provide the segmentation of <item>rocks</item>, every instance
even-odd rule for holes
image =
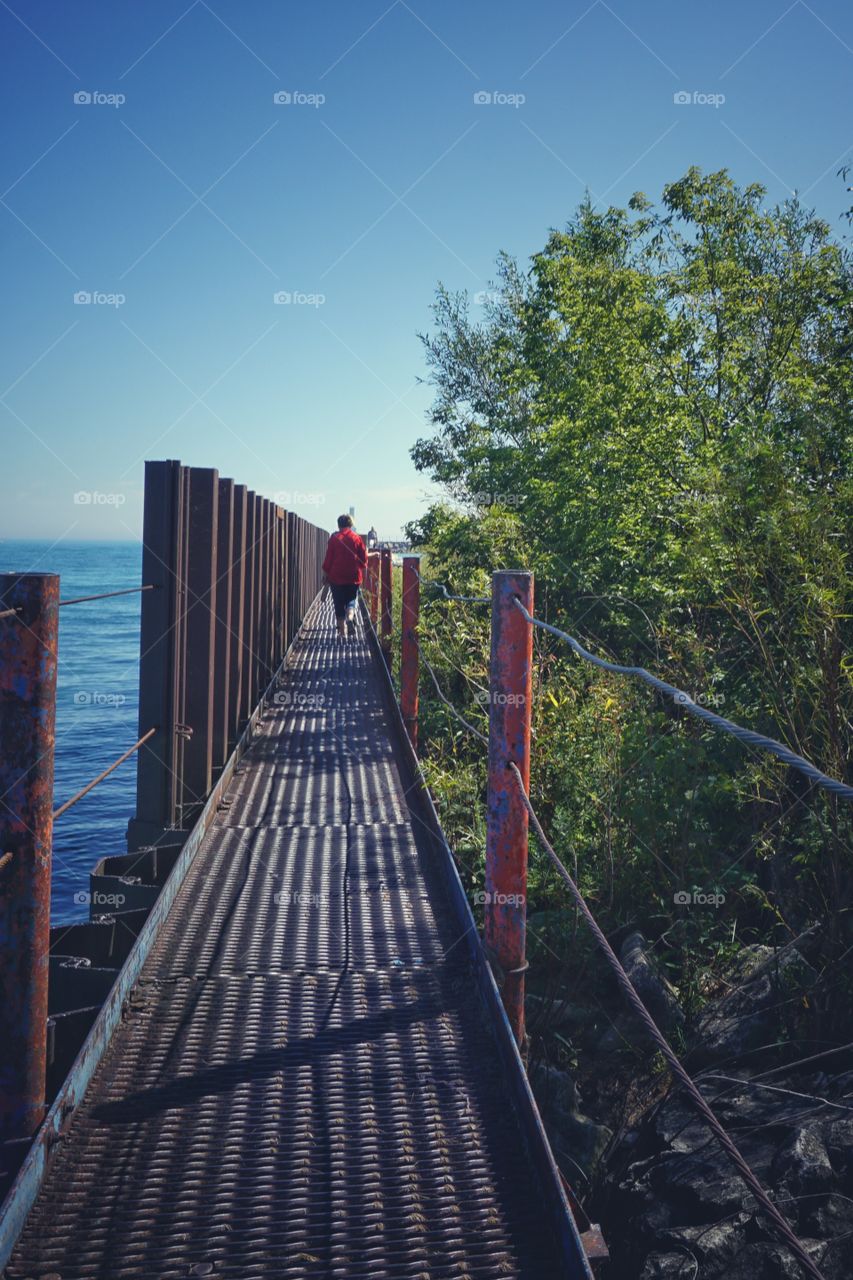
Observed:
[[[662,1031],[667,1034],[684,1025],[684,1016],[672,986],[657,970],[648,953],[645,940],[640,932],[633,932],[623,943],[620,956],[624,969],[641,999]]]
[[[620,959],[628,976],[641,999],[664,1034],[669,1036],[684,1026],[684,1015],[678,1002],[676,992],[663,975],[659,973],[648,952],[646,941],[641,933],[634,931],[627,936],[621,946]],[[622,1048],[649,1043],[649,1037],[636,1015],[628,1010],[618,1016],[613,1024],[602,1036],[598,1045],[599,1053],[613,1053]]]
[[[552,1067],[542,1067],[530,1080],[553,1149],[558,1159],[569,1170],[579,1167],[585,1176],[589,1176],[598,1164],[612,1137],[611,1131],[579,1112],[576,1085],[569,1073]]]
[[[781,1006],[792,1003],[813,988],[818,976],[796,948],[785,948],[775,953],[771,947],[748,948],[742,960],[744,981],[706,1011],[698,1025],[696,1043],[690,1054],[691,1067],[725,1059],[737,1059],[777,1038]]]
[[[623,1229],[617,1241],[606,1235],[621,1280],[801,1280],[801,1267],[777,1238],[733,1166],[684,1099],[674,1094],[649,1118],[642,1139],[645,1157],[630,1164],[617,1185],[616,1215]],[[719,1077],[702,1079],[701,1086],[719,1116],[762,1183],[820,1267],[826,1280],[849,1280],[853,1273],[853,1117],[839,1113],[850,1082],[842,1075],[837,1078],[792,1072],[774,1076],[772,1092],[745,1077],[726,1086]],[[821,1094],[837,1105],[822,1103],[816,1092],[819,1085]]]
[[[827,1190],[834,1182],[834,1173],[826,1147],[822,1126],[818,1123],[805,1126],[794,1134],[790,1141],[777,1155],[773,1172],[776,1184],[785,1188],[792,1197],[818,1193]]]
[[[653,1253],[647,1258],[640,1276],[640,1280],[691,1280],[695,1275],[695,1261],[686,1253]]]
[[[595,1021],[595,1015],[592,1010],[566,1000],[555,1000],[549,1001],[533,993],[528,993],[525,998],[528,1025],[535,1027],[537,1019],[544,1020],[549,1030],[577,1030],[593,1025]]]

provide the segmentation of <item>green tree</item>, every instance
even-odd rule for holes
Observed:
[[[627,209],[596,210],[587,199],[564,231],[553,231],[526,271],[504,255],[497,260],[497,298],[475,323],[464,294],[437,290],[434,331],[422,337],[435,397],[431,433],[412,449],[416,466],[446,487],[449,502],[432,509],[409,533],[429,551],[431,572],[482,592],[491,568],[521,564],[537,573],[537,606],[603,654],[647,666],[744,723],[783,739],[828,772],[849,780],[853,708],[850,562],[853,485],[851,326],[853,291],[849,257],[820,220],[794,200],[769,209],[761,186],[738,187],[725,171],[706,175],[694,168],[665,188],[659,208],[637,193]],[[730,888],[724,927],[779,927],[786,936],[820,912],[843,934],[851,898],[850,815],[782,766],[708,732],[646,691],[580,667],[540,633],[534,776],[540,801],[558,830],[571,832],[589,891],[611,904],[616,918],[637,908],[671,912],[674,889],[715,882]],[[456,672],[482,671],[482,631],[473,630],[461,650],[453,641],[453,606],[435,607],[436,658],[451,644]]]

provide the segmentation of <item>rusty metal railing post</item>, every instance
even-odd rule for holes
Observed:
[[[0,1141],[30,1136],[42,1120],[45,1100],[56,675],[57,663],[59,577],[53,574],[1,574],[0,579],[0,609],[18,608],[18,615],[0,620],[0,895]]]
[[[381,555],[381,648],[389,673],[392,669],[392,562],[390,549],[382,549]]]
[[[420,560],[418,556],[405,556],[403,560],[401,634],[401,662],[400,671],[401,693],[401,713],[413,746],[417,751],[418,720],[419,648],[418,632],[420,584],[419,568]]]
[[[532,573],[505,571],[492,574],[492,592],[487,819],[484,938],[491,959],[496,962],[502,998],[511,1028],[520,1049],[525,1047],[524,1000],[526,960],[526,901],[528,846],[528,817],[509,763],[516,763],[527,791],[529,787],[532,668],[532,628],[512,602],[516,596],[530,613],[534,613]]]
[[[375,629],[378,619],[379,571],[380,555],[375,552],[368,552],[366,579],[366,592],[370,617]]]

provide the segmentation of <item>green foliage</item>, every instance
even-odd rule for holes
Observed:
[[[494,568],[525,567],[536,571],[537,610],[607,657],[648,667],[730,718],[780,738],[835,776],[848,777],[853,719],[850,558],[853,517],[853,433],[851,429],[853,280],[849,258],[822,223],[796,201],[768,209],[761,186],[738,187],[728,175],[692,169],[665,189],[658,209],[638,193],[627,210],[582,204],[565,230],[553,232],[526,272],[504,255],[497,262],[499,294],[479,323],[470,319],[466,296],[438,288],[434,331],[422,338],[435,394],[432,433],[413,447],[415,465],[445,487],[449,497],[407,530],[427,552],[430,576],[465,594],[484,594]],[[694,952],[712,969],[738,941],[788,937],[821,916],[844,943],[851,895],[850,813],[776,762],[715,734],[634,683],[593,670],[538,632],[532,798],[589,898],[612,926],[631,919],[654,921],[672,944],[676,979],[698,991]],[[459,835],[475,861],[482,856],[483,752],[426,687],[423,742],[451,838]],[[425,651],[450,699],[482,729],[486,719],[471,690],[486,682],[488,610],[436,602],[425,613]],[[534,908],[551,909],[566,900],[549,873],[536,870],[530,882]],[[726,895],[721,907],[678,909],[672,895],[680,889]]]

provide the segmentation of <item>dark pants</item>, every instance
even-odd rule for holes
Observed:
[[[346,615],[347,606],[355,602],[358,594],[358,584],[329,584],[334,606],[335,615],[338,620],[343,619]]]

